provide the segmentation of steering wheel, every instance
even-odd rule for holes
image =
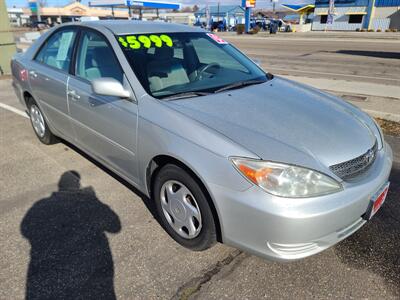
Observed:
[[[208,70],[214,67],[219,69],[220,67],[221,66],[217,63],[212,63],[207,65],[206,65],[202,67],[198,70],[197,77],[196,75],[195,81],[197,81],[201,79],[202,79],[202,77],[203,73],[204,73]]]

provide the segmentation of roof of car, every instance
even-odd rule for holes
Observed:
[[[171,23],[151,21],[144,21],[122,20],[103,20],[99,21],[91,21],[81,22],[80,24],[90,27],[93,27],[99,29],[102,27],[108,29],[117,35],[129,34],[150,33],[180,32],[205,32],[202,29],[185,25]]]

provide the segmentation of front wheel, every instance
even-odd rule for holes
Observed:
[[[48,126],[45,120],[44,116],[42,112],[35,101],[31,98],[28,102],[28,105],[30,120],[35,133],[38,138],[42,143],[48,145],[53,144],[58,141],[57,140],[56,136],[53,135]]]
[[[156,176],[153,188],[153,193],[157,211],[161,222],[164,228],[173,239],[183,246],[192,250],[199,251],[209,248],[216,243],[216,228],[214,218],[208,202],[207,197],[198,183],[187,171],[173,164],[168,164],[161,169]]]

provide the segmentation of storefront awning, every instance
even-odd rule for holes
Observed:
[[[344,14],[346,15],[365,15],[368,13],[364,11],[360,12],[348,12]]]
[[[292,11],[299,13],[303,13],[307,11],[313,10],[315,7],[315,5],[311,4],[301,4],[297,5],[293,4],[282,4],[280,5]]]

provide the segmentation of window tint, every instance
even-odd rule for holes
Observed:
[[[103,36],[94,32],[90,31],[84,33],[81,37],[77,58],[76,69],[76,75],[90,81],[97,78],[106,77],[114,78],[122,83],[123,73],[112,49],[108,44]]]
[[[225,68],[232,69],[244,72],[244,73],[248,73],[248,69],[236,59],[230,55],[226,55],[226,51],[220,48],[216,47],[211,40],[204,38],[199,38],[197,39],[193,39],[192,42],[195,51],[201,64],[208,65],[208,64],[217,63],[221,66]]]
[[[361,15],[350,15],[349,18],[349,24],[358,24],[362,23],[363,17],[363,15],[359,14]]]
[[[225,86],[246,81],[253,81],[266,82],[269,77],[255,64],[231,45],[205,33],[187,32],[180,32],[176,33],[151,33],[139,35],[129,35],[115,36],[134,72],[145,90],[152,96],[160,99],[181,93],[196,92],[213,92]]]
[[[70,65],[72,54],[73,46],[76,34],[76,31],[72,29],[66,29],[57,32],[54,34],[47,40],[35,59],[37,61],[61,70],[68,71]]]

